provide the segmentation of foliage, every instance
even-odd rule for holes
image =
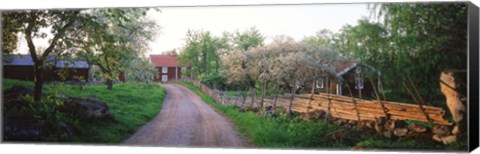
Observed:
[[[124,83],[114,85],[115,89],[110,91],[99,85],[88,85],[81,88],[73,85],[57,84],[46,84],[45,88],[47,96],[39,103],[31,103],[39,106],[32,107],[32,113],[40,115],[40,119],[47,120],[52,123],[61,121],[73,128],[73,134],[72,141],[83,143],[119,143],[126,139],[134,133],[143,125],[152,119],[160,111],[165,94],[165,90],[157,84],[151,83]],[[80,97],[84,98],[91,95],[95,95],[100,101],[106,102],[109,107],[113,112],[113,119],[109,120],[95,121],[87,121],[56,112],[52,104],[55,99],[49,96],[56,96],[59,92],[69,96]],[[33,86],[32,82],[13,80],[7,79],[3,79],[4,90],[14,85],[23,85],[29,87]],[[44,138],[45,141],[64,141],[59,135],[51,131],[50,135]]]
[[[210,32],[199,31],[195,31],[189,30],[186,36],[186,44],[180,53],[178,58],[181,64],[185,65],[190,67],[187,73],[196,78],[200,76],[208,76],[212,74],[218,73],[220,68],[220,54],[228,48],[228,39],[224,37],[216,37],[212,36]]]
[[[200,76],[199,79],[201,82],[212,87],[214,87],[222,89],[224,88],[221,88],[225,86],[225,82],[226,78],[223,75],[219,74],[210,74],[212,75],[204,76]]]
[[[333,32],[327,29],[322,29],[318,31],[317,31],[315,35],[314,36],[310,36],[304,37],[301,41],[302,43],[317,47],[328,48],[332,46],[333,42]]]
[[[345,127],[334,125],[324,121],[318,121],[314,122],[306,121],[294,117],[283,115],[276,117],[258,115],[252,112],[241,112],[236,108],[232,106],[224,106],[216,102],[210,97],[201,92],[199,88],[188,82],[179,83],[193,91],[205,102],[219,110],[231,119],[237,127],[237,130],[244,134],[254,146],[262,148],[334,148],[338,149],[353,148],[355,147],[364,149],[401,150],[411,149],[414,150],[437,150],[441,149],[450,150],[467,150],[466,142],[462,142],[446,145],[436,142],[432,140],[428,141],[420,141],[404,139],[405,138],[392,139],[366,134],[360,134],[357,136],[352,136],[351,142],[342,142],[340,141],[334,142],[327,140],[324,136],[326,133],[338,130]],[[355,127],[352,131],[358,131]]]
[[[157,77],[158,75],[158,71],[155,66],[148,61],[149,60],[139,58],[133,59],[126,68],[126,77],[127,81],[142,82],[152,82],[156,75]]]
[[[82,31],[77,31],[78,35],[88,37],[75,38],[79,44],[79,55],[86,58],[89,63],[96,65],[101,69],[101,76],[107,79],[107,83],[108,89],[111,89],[112,84],[112,80],[116,80],[120,72],[124,72],[127,66],[131,66],[137,60],[142,58],[142,55],[148,50],[148,43],[146,42],[153,40],[159,26],[145,16],[145,12],[149,9],[139,8],[129,8],[127,9],[98,9],[90,10],[90,14],[83,19],[84,24],[78,27]]]
[[[35,80],[34,97],[34,101],[40,101],[43,86],[42,71],[46,69],[44,66],[49,55],[54,52],[60,54],[66,50],[63,47],[72,42],[63,40],[69,32],[74,31],[73,26],[79,17],[81,10],[55,10],[51,11],[45,10],[27,10],[25,11],[11,11],[2,13],[2,17],[6,19],[12,19],[10,20],[4,20],[4,30],[2,30],[2,35],[7,36],[1,40],[5,42],[6,48],[2,52],[10,53],[14,52],[17,46],[15,45],[18,41],[18,34],[23,34],[28,46],[29,53],[34,63],[34,82]],[[46,39],[50,40],[47,48],[40,50],[36,47],[33,40],[37,38]],[[54,36],[53,37],[49,37],[48,33]]]
[[[43,83],[42,72],[48,68],[43,67],[47,63],[49,56],[64,56],[70,58],[77,54],[98,65],[107,73],[102,75],[110,81],[117,76],[114,72],[122,71],[121,64],[137,54],[131,50],[138,51],[143,51],[148,43],[144,40],[149,40],[156,32],[156,25],[151,22],[145,22],[142,17],[146,14],[146,9],[130,8],[132,9],[84,9],[62,10],[38,10],[10,11],[2,13],[2,17],[10,20],[4,20],[4,26],[2,30],[3,39],[2,45],[7,46],[2,52],[9,54],[13,53],[16,49],[16,45],[20,37],[24,37],[27,43],[29,53],[34,63],[34,80],[35,78],[34,99],[40,101]],[[49,44],[46,48],[38,48],[34,42],[35,39],[47,39]],[[89,54],[80,54],[84,50],[89,50]]]
[[[440,72],[449,69],[466,69],[467,33],[467,20],[466,11],[467,7],[465,3],[385,3],[372,6],[372,13],[377,15],[379,21],[365,19],[359,20],[357,26],[346,25],[342,29],[340,33],[336,34],[334,41],[337,49],[378,69],[382,74],[384,87],[392,92],[389,98],[400,95],[401,101],[406,101],[409,97],[403,89],[402,83],[408,77],[410,77],[427,103],[442,98],[440,91],[438,80]]]
[[[264,44],[265,37],[262,35],[256,27],[252,27],[243,32],[237,31],[233,34],[230,34],[232,39],[233,47],[237,49],[243,50],[245,51],[253,47],[257,47],[265,45]]]
[[[240,132],[246,134],[250,142],[259,147],[278,148],[293,148],[334,147],[344,147],[342,145],[328,142],[323,136],[325,133],[341,128],[336,126],[322,122],[306,122],[294,117],[290,117],[283,115],[277,118],[261,116],[257,116],[255,113],[247,112],[241,112],[237,109],[231,106],[223,106],[217,103],[211,98],[204,94],[196,87],[190,83],[181,83],[181,85],[185,86],[195,92],[205,102],[213,106],[221,111],[229,117],[230,117],[237,127]]]
[[[227,77],[229,83],[235,83],[246,84],[251,88],[253,96],[251,101],[254,102],[257,87],[261,89],[261,94],[262,98],[259,105],[263,107],[263,99],[266,94],[268,89],[283,89],[279,87],[289,87],[293,96],[299,88],[305,85],[305,82],[311,83],[316,77],[321,76],[326,77],[335,75],[335,64],[343,58],[335,51],[317,44],[308,44],[296,42],[293,38],[286,36],[279,36],[274,38],[273,42],[265,46],[259,47],[252,47],[245,51],[237,49],[232,51],[227,55],[222,58],[223,68],[221,72]]]

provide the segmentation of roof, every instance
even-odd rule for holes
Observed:
[[[153,64],[158,67],[167,66],[172,66],[174,67],[179,66],[179,63],[176,56],[170,55],[150,55],[150,59]]]
[[[23,56],[15,55],[11,55],[13,56],[3,57],[9,60],[4,60],[4,64],[2,65],[9,66],[33,66],[34,64],[32,59],[30,55],[21,55]],[[89,68],[89,64],[85,61],[81,60],[70,61],[66,60],[57,60],[55,65],[56,68],[63,68],[66,66],[69,68]],[[55,63],[55,57],[51,56],[49,57],[48,57],[50,64],[51,64]]]
[[[360,62],[353,61],[349,62],[345,62],[339,63],[336,71],[337,75],[337,77],[339,77],[343,75],[351,70],[356,67],[359,66],[365,67],[370,69],[375,72],[379,75],[382,73],[378,71],[378,70],[367,64]]]
[[[353,62],[343,62],[338,64],[337,66],[338,66],[336,70],[337,76],[341,76],[352,69],[357,66],[357,62],[351,61]]]

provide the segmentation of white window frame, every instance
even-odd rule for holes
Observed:
[[[168,76],[166,75],[162,75],[162,81],[168,81]]]
[[[316,83],[315,87],[318,88],[324,88],[324,79],[323,78],[319,78],[316,82]]]
[[[167,66],[163,66],[162,69],[162,73],[167,73],[168,71],[168,67]]]
[[[185,72],[186,71],[186,67],[181,67],[181,72]]]

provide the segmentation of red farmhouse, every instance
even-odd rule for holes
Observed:
[[[176,56],[174,55],[150,55],[150,59],[151,63],[155,65],[159,72],[159,75],[154,78],[154,81],[160,81],[164,82],[169,81],[182,79],[182,74],[181,72],[186,70],[187,68],[183,66],[180,66]]]

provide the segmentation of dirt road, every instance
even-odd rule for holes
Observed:
[[[167,92],[161,112],[151,121],[141,128],[141,129],[128,139],[124,141],[124,144],[131,145],[157,146],[190,147],[244,147],[246,144],[235,131],[231,123],[212,109],[209,105],[205,104],[196,94],[183,86],[172,84],[165,84],[164,86]]]

